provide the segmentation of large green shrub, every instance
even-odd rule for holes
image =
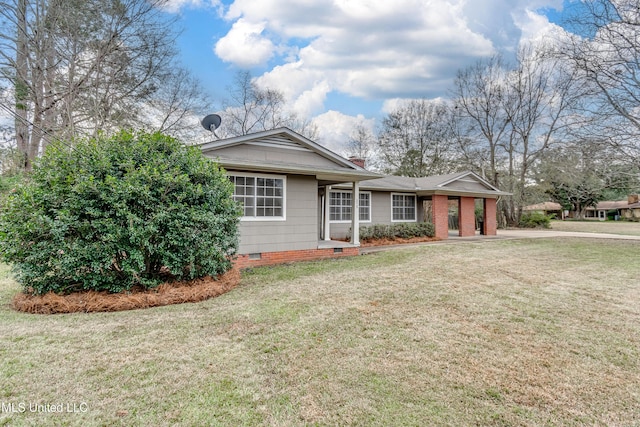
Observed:
[[[0,247],[2,259],[13,264],[16,277],[27,293],[42,294],[51,291],[62,294],[82,290],[121,292],[136,286],[153,287],[165,280],[167,273],[177,279],[189,279],[223,273],[231,267],[229,257],[237,251],[239,207],[232,199],[232,185],[218,165],[204,157],[197,148],[186,148],[173,138],[157,133],[123,131],[112,137],[103,136],[74,143],[73,149],[59,143],[50,146],[38,162],[30,179],[5,199],[0,218]]]
[[[12,192],[15,187],[19,185],[25,180],[25,176],[22,174],[7,174],[9,175],[0,176],[0,199],[5,197]]]
[[[523,213],[520,220],[519,226],[522,228],[550,228],[550,222],[553,217],[542,214],[544,213],[537,212],[532,212]]]

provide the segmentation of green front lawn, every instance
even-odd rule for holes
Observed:
[[[205,302],[126,312],[45,316],[16,313],[9,308],[10,298],[19,289],[5,267],[0,273],[0,403],[0,425],[155,426],[354,425],[373,426],[558,425],[640,425],[640,281],[638,277],[639,243],[577,239],[543,239],[435,245],[385,252],[353,258],[246,271],[241,285],[231,292]],[[48,405],[63,405],[64,413],[30,411],[29,405]]]

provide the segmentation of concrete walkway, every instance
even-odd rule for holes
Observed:
[[[372,253],[386,250],[397,249],[419,246],[463,243],[474,242],[478,243],[495,241],[500,240],[507,240],[539,238],[575,237],[582,238],[610,239],[640,241],[640,236],[630,235],[624,235],[604,233],[575,232],[538,229],[510,229],[506,230],[498,230],[497,236],[484,236],[478,235],[467,237],[459,237],[456,232],[450,232],[449,239],[436,241],[424,242],[368,247],[360,247],[360,254]]]
[[[607,233],[578,232],[549,230],[543,229],[533,229],[529,230],[523,229],[515,229],[513,230],[498,230],[499,237],[510,238],[537,238],[560,237],[572,237],[593,238],[606,239],[629,240],[640,240],[640,236],[636,235],[626,235]]]

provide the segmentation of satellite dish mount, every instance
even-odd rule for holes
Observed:
[[[217,114],[210,114],[203,118],[201,122],[202,126],[207,130],[213,133],[216,138],[218,139],[219,138],[215,132],[216,129],[220,126],[221,122],[221,116]]]

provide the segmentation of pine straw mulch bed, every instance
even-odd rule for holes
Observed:
[[[240,271],[235,268],[216,278],[209,276],[189,281],[172,282],[164,283],[155,288],[148,290],[136,290],[126,293],[112,293],[94,291],[78,292],[63,296],[50,292],[44,295],[29,295],[21,292],[13,298],[12,305],[15,310],[35,314],[51,314],[85,312],[110,312],[154,307],[174,304],[199,302],[225,293],[236,287],[240,281]]]

